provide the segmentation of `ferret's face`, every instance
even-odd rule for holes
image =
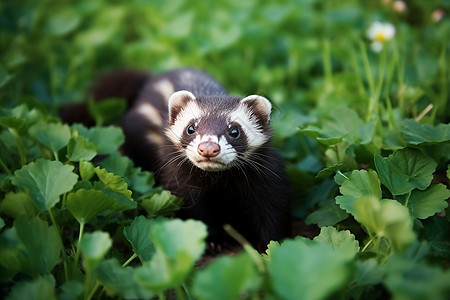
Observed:
[[[173,144],[179,147],[186,157],[197,167],[206,171],[219,171],[228,169],[238,165],[243,162],[258,148],[265,144],[270,137],[269,125],[271,106],[268,100],[260,96],[250,96],[243,99],[225,96],[217,97],[195,97],[192,93],[185,91],[180,91],[173,94],[169,100],[169,127],[166,134]]]

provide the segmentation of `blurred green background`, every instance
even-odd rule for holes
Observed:
[[[264,94],[278,105],[296,103],[306,112],[313,108],[333,109],[333,104],[345,102],[364,111],[364,90],[368,84],[368,74],[361,48],[371,45],[365,33],[374,21],[389,22],[396,27],[396,35],[386,51],[387,64],[392,70],[390,86],[382,86],[386,95],[392,95],[394,103],[402,92],[406,102],[422,101],[422,107],[435,100],[442,106],[448,99],[448,94],[440,89],[448,84],[447,60],[449,48],[450,27],[446,13],[450,7],[450,1],[393,1],[386,0],[358,1],[354,0],[336,1],[299,0],[295,1],[264,1],[260,0],[200,1],[174,0],[169,2],[136,0],[126,1],[41,1],[5,0],[0,3],[0,67],[1,103],[7,103],[37,100],[53,107],[68,101],[80,99],[94,77],[100,73],[118,68],[136,68],[160,72],[179,67],[190,66],[208,71],[220,80],[231,93],[243,95],[254,93]],[[373,77],[379,72],[380,54],[368,52],[368,60]],[[449,119],[444,105],[439,113],[440,117]],[[440,9],[445,15],[437,21]],[[402,12],[399,2],[406,4]],[[406,115],[418,112],[407,110]]]

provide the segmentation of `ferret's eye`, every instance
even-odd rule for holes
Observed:
[[[186,130],[187,134],[190,135],[194,134],[196,130],[195,125],[191,124],[193,125],[188,126]]]
[[[240,135],[239,129],[235,127],[232,127],[229,131],[229,135],[233,138],[238,138]]]

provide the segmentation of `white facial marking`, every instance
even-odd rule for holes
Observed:
[[[247,143],[250,148],[257,148],[264,144],[268,139],[267,135],[264,134],[263,129],[258,123],[256,117],[252,113],[250,109],[246,105],[240,104],[238,108],[231,113],[229,117],[229,122],[235,122],[241,125],[247,138]]]
[[[194,101],[190,101],[178,114],[176,117],[174,124],[170,126],[166,132],[167,137],[176,145],[180,145],[180,139],[184,132],[188,124],[194,119],[198,119],[202,115],[202,111],[198,105]]]
[[[174,85],[167,79],[161,79],[154,83],[154,86],[152,87],[164,97],[164,99],[168,100],[171,95],[175,92]]]
[[[149,103],[143,103],[137,108],[137,112],[141,115],[146,119],[152,123],[159,126],[162,126],[163,122],[163,120],[157,109],[151,104]]]
[[[198,136],[186,147],[186,154],[190,161],[196,166],[201,169],[208,171],[218,171],[227,169],[231,166],[230,164],[237,158],[237,153],[233,147],[229,144],[224,136],[220,137],[220,139],[214,135],[206,135],[202,137]],[[220,153],[216,157],[206,158],[200,155],[197,151],[199,144],[206,141],[210,141],[218,143],[220,147]]]

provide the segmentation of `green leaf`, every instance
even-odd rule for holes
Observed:
[[[408,207],[412,216],[416,218],[425,219],[435,214],[440,212],[449,206],[447,200],[450,196],[450,192],[445,185],[441,184],[433,185],[424,191],[418,191],[416,190],[412,192],[407,204]]]
[[[342,163],[339,163],[325,168],[318,172],[316,176],[318,178],[324,178],[334,174],[341,169],[343,165]]]
[[[315,127],[310,125],[305,128],[300,130],[302,133],[313,138],[314,138],[321,143],[328,146],[332,146],[341,142],[347,134],[346,133],[342,134],[338,134],[332,135],[335,133],[330,133],[326,132],[326,130]]]
[[[116,175],[122,176],[134,192],[137,192],[141,194],[149,194],[154,191],[155,179],[154,181],[153,173],[146,171],[142,171],[140,167],[134,167],[133,161],[129,158],[125,156],[115,155],[111,155],[100,163],[99,165],[103,168]]]
[[[42,275],[49,274],[58,262],[59,262],[60,258],[61,249],[56,230],[53,226],[48,226],[47,222],[43,221],[37,217],[31,218],[21,218],[14,221],[14,228],[18,238],[23,245],[25,250],[24,255],[24,262],[22,267],[24,271],[30,274],[40,274]]]
[[[25,189],[29,191],[33,203],[41,210],[47,210],[53,207],[59,200],[60,195],[70,191],[77,181],[78,176],[72,172],[74,168],[73,166],[65,165],[58,161],[51,161],[44,159],[39,159],[36,161],[24,166],[20,170],[15,171],[12,183],[17,186]]]
[[[79,299],[81,298],[83,294],[84,288],[83,284],[80,281],[72,280],[71,281],[67,281],[63,284],[60,287],[61,293],[57,296],[60,296],[58,298],[62,300],[72,300]]]
[[[57,10],[55,14],[50,15],[46,23],[46,28],[47,32],[51,34],[51,35],[60,36],[66,35],[76,29],[76,27],[80,24],[82,19],[80,15],[79,15],[74,11],[68,8],[65,9]]]
[[[154,294],[145,289],[136,282],[135,278],[135,270],[129,267],[123,268],[116,259],[108,259],[110,260],[101,261],[94,270],[96,277],[105,288],[109,296],[119,295],[126,299],[149,299],[154,297]]]
[[[328,245],[334,249],[337,249],[342,247],[346,249],[344,252],[350,256],[350,259],[354,258],[359,251],[359,242],[356,240],[354,235],[347,230],[339,231],[336,228],[330,226],[322,227],[319,235],[312,240]]]
[[[88,190],[84,189],[79,189],[78,191],[69,193],[67,198],[67,202],[66,204],[68,209],[79,223],[82,224],[88,223],[90,221],[99,214],[107,210],[114,210],[117,203],[115,199],[105,194],[103,191],[91,189]]]
[[[90,161],[96,156],[97,152],[97,148],[95,144],[86,140],[83,136],[75,136],[70,139],[67,148],[67,153],[69,161],[79,161],[83,160]]]
[[[355,213],[354,215],[355,219],[369,232],[370,236],[376,236],[378,239],[385,238],[389,239],[390,244],[395,251],[404,251],[416,238],[415,232],[413,230],[413,223],[411,217],[407,208],[394,200],[384,200],[380,201],[377,197],[360,197],[354,204]]]
[[[393,153],[389,158],[389,162],[391,167],[393,171],[407,178],[408,182],[413,185],[418,189],[423,190],[427,188],[430,184],[433,178],[433,174],[437,167],[437,163],[431,158],[418,150],[408,149],[402,149]]]
[[[412,119],[404,120],[403,119],[402,124],[403,130],[402,131],[404,135],[405,141],[412,145],[431,144],[441,143],[450,141],[450,124],[439,124],[435,127],[431,125],[427,124],[421,124],[416,121]]]
[[[128,186],[124,179],[118,176],[108,172],[106,169],[101,169],[100,167],[96,167],[94,170],[97,175],[103,184],[109,189],[125,197],[129,200],[132,201],[132,196],[131,198],[132,193],[129,189],[128,191]]]
[[[39,212],[36,208],[28,194],[24,192],[15,193],[9,192],[2,201],[0,207],[1,211],[7,215],[15,219],[23,216],[30,217],[37,216]]]
[[[327,226],[333,226],[339,222],[344,220],[348,217],[348,213],[343,210],[334,202],[330,202],[319,206],[319,208],[310,213],[305,220],[306,224],[316,224],[320,227]]]
[[[31,281],[24,281],[20,282],[12,288],[11,293],[5,298],[8,300],[21,300],[25,299],[30,300],[56,300],[57,298],[55,292],[55,281],[52,277],[48,276],[46,277],[39,277]]]
[[[5,128],[18,128],[24,125],[25,121],[23,119],[10,116],[1,116],[0,119],[0,126],[4,127]]]
[[[88,261],[88,264],[92,264],[92,262],[97,262],[101,260],[106,254],[112,245],[112,241],[108,233],[99,231],[96,231],[92,233],[85,233],[80,243],[80,248],[84,259]]]
[[[336,202],[341,208],[354,215],[354,205],[357,200],[363,197],[367,197],[372,196],[381,199],[382,194],[380,186],[380,182],[376,172],[372,170],[368,171],[364,170],[354,170],[350,175],[348,180],[344,181],[340,188],[340,192],[341,192],[343,196],[336,196]]]
[[[134,253],[138,255],[141,261],[147,261],[151,259],[155,251],[149,235],[150,230],[154,221],[147,219],[143,216],[140,216],[135,218],[133,222],[128,226],[124,228],[123,233],[127,240],[131,243]]]
[[[216,259],[204,269],[197,273],[194,279],[193,292],[199,299],[239,299],[241,295],[256,292],[262,283],[262,279],[258,272],[252,259],[248,254],[244,252],[234,257],[224,256]]]
[[[362,260],[356,260],[356,269],[355,280],[358,286],[363,286],[376,285],[381,282],[384,274],[383,268],[378,264],[377,260],[373,258],[374,259]]]
[[[446,260],[450,260],[450,224],[445,217],[435,216],[422,221],[424,228],[425,239],[426,239],[431,250],[433,256],[437,258],[441,258]]]
[[[442,269],[436,266],[427,265],[423,262],[417,262],[408,258],[397,255],[393,255],[387,262],[384,268],[387,271],[383,281],[392,296],[393,295],[394,299],[409,299],[413,300],[432,299],[447,299],[450,291],[450,287],[448,283],[450,282],[450,271]]]
[[[390,191],[394,195],[401,195],[406,194],[413,190],[416,187],[408,181],[408,178],[398,173],[393,171],[390,164],[390,161],[393,156],[392,155],[388,158],[384,158],[377,154],[375,154],[374,159],[378,175],[381,181]]]
[[[306,299],[310,300],[321,299],[325,299],[331,296],[336,291],[345,287],[348,283],[351,270],[349,263],[349,255],[345,253],[345,247],[334,249],[325,244],[317,242],[305,242],[301,239],[285,241],[281,246],[272,249],[271,258],[268,265],[268,270],[272,280],[272,285],[278,297],[282,299]]]
[[[102,168],[108,170],[108,172],[113,173],[118,176],[125,177],[127,173],[133,166],[133,161],[129,158],[125,156],[117,155],[110,155],[105,159],[100,162],[99,165]]]
[[[141,201],[141,205],[146,211],[149,217],[161,215],[167,215],[177,210],[182,205],[183,201],[182,199],[176,196],[165,190],[160,193],[156,194],[149,198],[144,199]]]
[[[58,152],[60,150],[67,145],[71,137],[71,134],[69,126],[58,123],[42,123],[40,122],[29,128],[29,134],[54,153]]]
[[[133,190],[141,194],[148,194],[154,191],[155,189],[155,179],[153,173],[146,171],[142,171],[141,168],[133,168],[130,175],[128,176],[129,182],[130,185]]]
[[[326,123],[325,127],[328,132],[335,132],[338,134],[347,134],[345,139],[351,144],[367,144],[371,142],[373,138],[375,131],[375,122],[371,121],[371,122],[366,123],[361,119],[356,111],[346,106],[340,106],[330,114],[334,122]]]
[[[207,235],[207,230],[205,225],[201,222],[193,220],[188,220],[184,221],[177,219],[173,220],[164,220],[156,222],[150,229],[150,237],[155,247],[156,251],[151,260],[151,261],[143,263],[143,267],[137,270],[137,278],[138,282],[153,292],[157,293],[180,285],[192,269],[196,260],[200,258],[205,248],[205,239]]]
[[[89,181],[95,174],[95,170],[94,165],[90,162],[85,161],[81,160],[79,163],[79,170],[82,180]]]
[[[81,125],[77,124],[72,126],[73,129],[77,130],[78,134],[79,134],[85,137],[87,141],[94,143],[97,147],[98,154],[103,155],[116,153],[119,146],[123,144],[124,140],[124,136],[122,131],[120,128],[112,126],[106,127],[95,127],[88,129]]]

